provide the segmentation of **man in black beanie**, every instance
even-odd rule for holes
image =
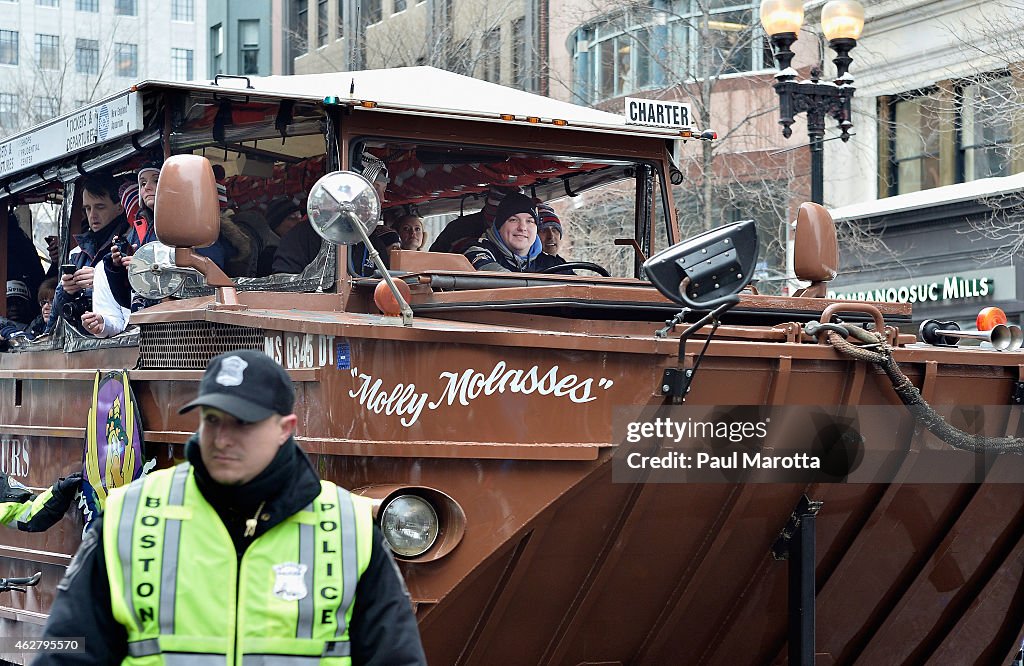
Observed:
[[[535,205],[528,196],[518,193],[511,193],[504,197],[498,207],[492,224],[485,232],[483,238],[464,252],[466,256],[477,270],[515,272],[538,272],[561,263],[554,257],[544,254],[538,236],[538,217]]]

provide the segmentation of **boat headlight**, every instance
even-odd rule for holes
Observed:
[[[396,554],[405,557],[417,557],[431,548],[437,539],[439,530],[438,514],[428,501],[415,495],[399,495],[388,502],[380,514],[381,529],[391,548]]]

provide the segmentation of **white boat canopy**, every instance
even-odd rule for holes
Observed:
[[[268,77],[222,77],[216,86],[210,81],[175,82],[147,81],[138,85],[139,90],[154,86],[223,92],[226,87],[239,89],[247,94],[316,101],[334,98],[340,104],[360,107],[364,103],[372,103],[377,109],[423,115],[460,117],[499,122],[527,122],[530,117],[539,118],[546,126],[553,120],[563,121],[570,127],[627,133],[633,135],[678,138],[680,130],[628,124],[624,116],[566,102],[427,66]],[[514,116],[515,121],[501,120],[503,116]],[[246,79],[252,87],[246,88]]]

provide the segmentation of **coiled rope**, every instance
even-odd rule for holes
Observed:
[[[812,334],[821,333],[827,335],[828,342],[839,352],[853,359],[879,365],[889,378],[897,395],[916,420],[935,436],[957,449],[978,452],[1011,453],[1024,453],[1024,439],[1011,437],[991,437],[966,433],[950,425],[923,398],[920,392],[900,369],[893,358],[893,349],[881,334],[845,322],[841,327],[830,325],[819,325]],[[838,327],[844,329],[854,338],[869,345],[868,349],[854,344],[837,332]]]

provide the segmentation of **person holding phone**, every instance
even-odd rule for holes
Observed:
[[[109,253],[111,239],[116,235],[122,236],[128,231],[128,223],[119,200],[117,183],[111,175],[89,175],[82,180],[82,203],[89,230],[75,236],[78,246],[69,253],[67,262],[63,267],[50,318],[45,332],[50,332],[56,324],[57,319],[69,311],[63,306],[74,298],[84,304],[94,296],[95,270]],[[77,325],[82,322],[76,317],[70,322]],[[82,310],[75,308],[71,314],[77,314]],[[89,302],[88,312],[94,310]]]

